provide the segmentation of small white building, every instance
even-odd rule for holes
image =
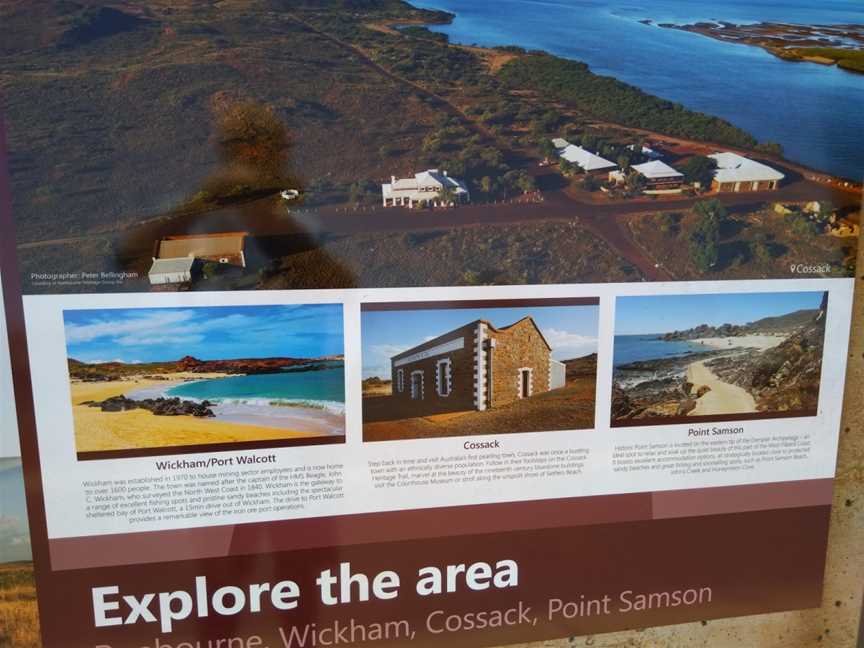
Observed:
[[[580,167],[587,173],[606,171],[617,168],[616,164],[597,155],[577,145],[569,144],[558,152],[560,157]]]
[[[193,257],[181,257],[177,258],[154,258],[152,265],[148,273],[149,282],[153,285],[179,284],[192,281],[192,270],[195,260]]]
[[[566,367],[565,363],[550,358],[550,390],[562,388],[566,386]]]
[[[440,199],[441,193],[446,189],[451,191],[457,203],[470,201],[470,194],[465,184],[461,181],[448,175],[446,171],[440,171],[436,169],[431,169],[415,174],[413,178],[398,178],[391,176],[391,182],[382,184],[383,207],[402,206],[412,208],[417,205],[446,206],[452,205],[455,201],[451,201],[446,205]]]
[[[722,192],[741,192],[771,190],[777,189],[781,180],[785,178],[784,174],[766,165],[742,156],[733,152],[718,152],[708,156],[717,162],[717,167],[712,184],[714,190]]]

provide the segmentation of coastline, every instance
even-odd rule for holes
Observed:
[[[789,336],[773,335],[743,335],[745,336],[727,337],[709,337],[690,340],[692,343],[706,346],[718,349],[732,349],[751,348],[756,349],[760,352],[777,346],[783,342]]]
[[[76,450],[82,452],[222,443],[344,435],[344,417],[313,408],[280,408],[251,405],[241,412],[231,411],[216,412],[219,406],[213,407],[215,418],[201,418],[190,416],[155,416],[151,412],[139,409],[119,412],[103,412],[99,409],[82,404],[87,401],[100,401],[116,396],[133,394],[138,398],[156,398],[167,390],[188,380],[222,378],[228,374],[197,374],[180,373],[163,375],[163,379],[147,378],[93,382],[74,381],[70,383]],[[273,410],[290,410],[289,416]]]
[[[409,0],[411,8],[444,14],[446,18],[427,21],[423,24],[435,32],[447,35],[451,45],[475,52],[499,53],[509,47],[516,47],[547,54],[552,57],[566,61],[582,63],[588,66],[592,73],[601,77],[607,77],[634,87],[648,95],[680,104],[688,110],[697,114],[702,113],[724,120],[760,142],[780,142],[784,151],[778,155],[752,147],[748,148],[707,140],[698,140],[705,144],[713,144],[716,148],[751,154],[756,150],[762,158],[783,164],[806,177],[830,184],[840,191],[861,192],[860,176],[855,169],[826,166],[825,161],[802,156],[802,151],[809,150],[806,144],[794,138],[789,139],[789,130],[782,134],[763,129],[765,122],[741,121],[733,106],[726,110],[708,109],[705,105],[689,104],[686,97],[677,96],[674,87],[665,90],[638,82],[625,70],[608,70],[601,64],[578,52],[561,53],[560,48],[548,42],[527,44],[517,36],[509,32],[497,33],[497,37],[501,42],[479,45],[475,42],[459,38],[458,29],[454,26],[459,19],[469,19],[455,7],[441,8],[435,1]],[[619,122],[608,122],[613,126],[645,134],[649,133],[655,136],[677,138],[671,133],[654,130],[649,131]],[[634,17],[627,19],[643,27],[660,28],[659,21],[652,18],[640,18]],[[708,35],[706,40],[729,44],[737,44]],[[783,65],[795,62],[775,55],[776,59]],[[753,24],[767,21],[753,18]],[[390,22],[395,25],[401,24],[398,19]],[[679,28],[670,31],[687,31]]]

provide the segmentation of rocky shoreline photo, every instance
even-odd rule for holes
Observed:
[[[827,296],[820,293],[801,293],[798,301],[815,303],[817,307],[776,314],[749,322],[714,325],[704,323],[688,328],[650,335],[616,335],[616,357],[613,377],[612,408],[612,424],[671,417],[691,417],[751,414],[757,419],[761,414],[783,412],[811,417],[817,412],[824,339]],[[745,298],[749,296],[726,295],[715,296],[718,302]],[[625,361],[628,354],[655,356]],[[649,298],[663,302],[666,297]],[[710,296],[688,296],[703,299]],[[771,307],[769,295],[764,297]],[[689,297],[674,297],[685,301]]]

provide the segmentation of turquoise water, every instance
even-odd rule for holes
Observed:
[[[680,356],[690,353],[707,350],[704,346],[684,341],[662,341],[659,335],[616,335],[614,339],[614,368],[637,361],[659,359]]]
[[[344,368],[342,364],[334,364],[331,368],[313,371],[234,376],[225,378],[184,383],[167,390],[166,395],[195,400],[207,400],[228,406],[233,405],[307,405],[340,413],[344,411],[345,392],[344,387]]]
[[[832,67],[782,61],[757,47],[724,43],[705,36],[639,23],[643,19],[681,24],[718,19],[738,23],[766,21],[818,24],[864,23],[863,0],[717,0],[713,2],[694,2],[690,0],[654,0],[650,2],[579,0],[413,0],[415,6],[445,10],[458,15],[452,25],[433,28],[448,34],[454,42],[489,46],[513,44],[587,62],[595,73],[613,76],[661,97],[679,102],[690,108],[727,119],[762,140],[776,141],[783,145],[787,157],[828,172],[858,180],[864,178],[864,120],[860,116],[864,101],[864,77]]]

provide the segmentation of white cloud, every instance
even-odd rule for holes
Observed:
[[[135,336],[127,336],[119,337],[114,340],[115,343],[126,347],[151,346],[161,345],[166,347],[198,344],[205,340],[205,336],[192,334],[184,335],[152,335],[143,337]]]
[[[137,335],[160,334],[168,330],[175,330],[179,326],[193,319],[195,315],[193,311],[184,310],[154,312],[139,316],[131,317],[120,321],[108,319],[81,325],[75,324],[67,325],[65,329],[67,342],[71,344],[88,342],[102,338],[128,337]]]
[[[567,359],[584,356],[592,353],[596,353],[598,344],[597,338],[557,329],[547,329],[542,332],[553,349],[553,356],[557,359]]]
[[[370,346],[367,360],[364,364],[363,372],[365,377],[377,376],[383,379],[391,379],[391,364],[390,359],[394,356],[410,348],[410,346],[386,344]]]

